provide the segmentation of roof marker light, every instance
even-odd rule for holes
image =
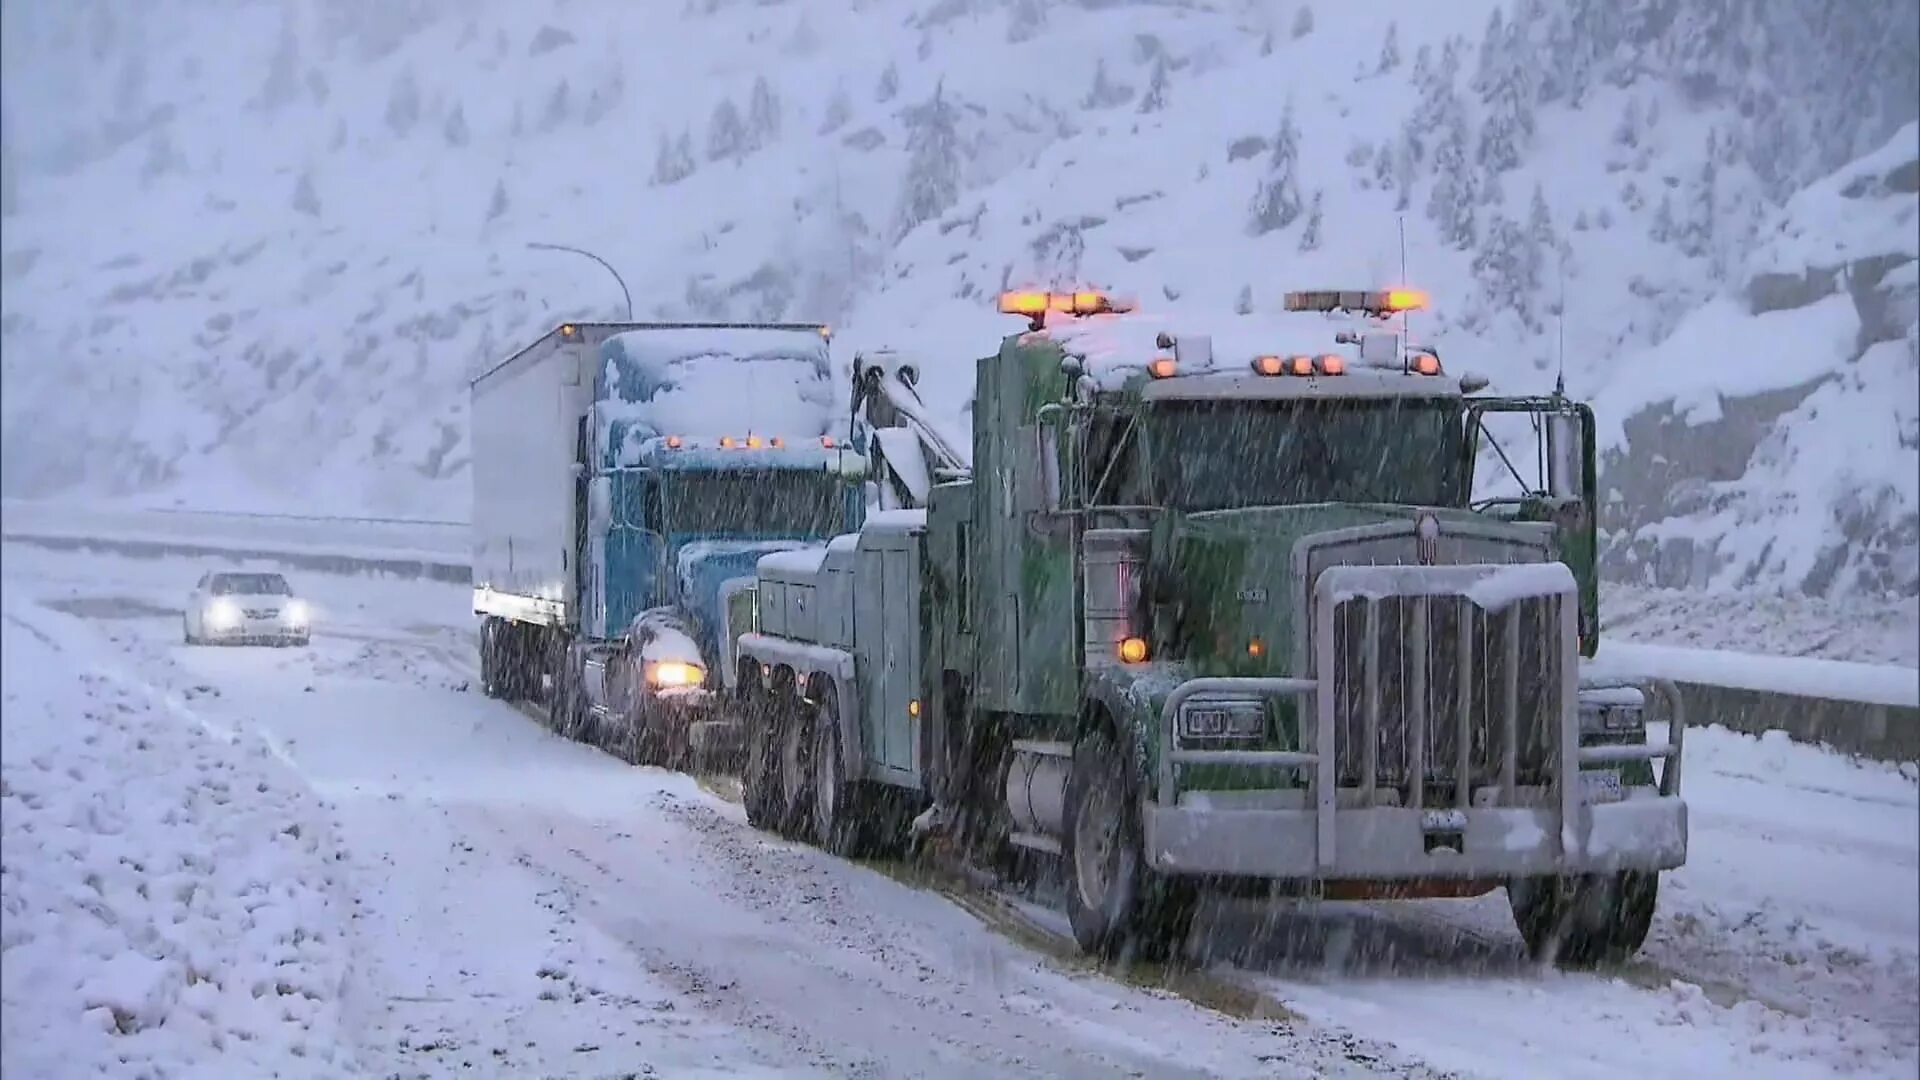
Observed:
[[[1441,368],[1438,358],[1430,353],[1419,353],[1413,359],[1413,370],[1421,375],[1432,376],[1440,374]]]
[[[1277,376],[1284,373],[1284,362],[1279,356],[1269,355],[1264,355],[1255,358],[1252,365],[1255,372],[1263,376]]]
[[[769,439],[769,447],[776,449],[783,448],[785,444],[783,438],[778,436],[774,436]]]
[[[828,449],[834,449],[836,446],[836,441],[832,435],[824,435],[819,439],[822,447]]]
[[[1429,301],[1424,291],[1405,288],[1394,288],[1385,290],[1315,290],[1290,292],[1285,295],[1285,309],[1291,312],[1351,312],[1383,317],[1406,311],[1424,309]]]
[[[1172,377],[1176,371],[1176,364],[1173,358],[1163,356],[1154,358],[1147,366],[1148,373],[1155,379],[1162,379]]]
[[[669,449],[680,449],[683,445],[683,441],[681,437],[677,435],[670,435],[665,439],[666,445]]]
[[[1346,369],[1345,359],[1337,354],[1326,354],[1319,357],[1317,364],[1320,374],[1334,376],[1345,374]]]
[[[1289,373],[1296,376],[1309,376],[1313,374],[1313,362],[1310,357],[1302,355],[1291,357],[1288,363]]]
[[[747,448],[757,449],[762,446],[762,441],[760,437],[756,435],[749,435],[746,440],[746,444]]]
[[[736,444],[736,440],[731,436],[722,436],[719,441],[719,446],[723,448],[733,448]]]

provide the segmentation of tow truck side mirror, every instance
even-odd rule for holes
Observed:
[[[1553,412],[1544,417],[1547,476],[1546,481],[1547,494],[1562,499],[1579,499],[1584,495],[1585,449],[1582,427],[1578,416],[1568,412]]]

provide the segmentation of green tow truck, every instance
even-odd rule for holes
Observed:
[[[882,511],[824,547],[765,556],[757,563],[751,631],[738,635],[737,709],[747,729],[743,797],[752,822],[848,855],[933,831],[986,863],[1014,850],[1059,860],[1074,937],[1090,954],[1162,950],[1183,939],[1201,890],[1343,899],[1475,896],[1504,887],[1529,950],[1574,965],[1631,955],[1648,933],[1660,872],[1685,863],[1688,813],[1679,793],[1683,717],[1670,686],[1583,683],[1580,662],[1597,647],[1593,415],[1566,397],[1480,398],[1485,381],[1447,373],[1436,350],[1408,344],[1399,314],[1424,302],[1417,292],[1386,290],[1289,293],[1287,310],[1234,344],[1180,332],[1102,292],[1004,294],[1000,310],[1030,319],[977,366],[971,469],[932,486],[923,507]],[[1475,500],[1475,467],[1499,461],[1506,494]],[[1501,424],[1538,437],[1530,455],[1493,437]]]

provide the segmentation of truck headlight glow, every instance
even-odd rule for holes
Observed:
[[[1178,718],[1181,739],[1208,741],[1232,740],[1239,741],[1263,739],[1266,732],[1265,710],[1261,703],[1248,701],[1232,702],[1203,701],[1183,704]]]
[[[310,610],[304,601],[296,599],[289,602],[282,611],[287,622],[295,626],[306,626],[310,620]]]
[[[704,669],[699,665],[681,661],[660,661],[649,664],[646,669],[646,676],[649,683],[657,688],[670,688],[694,686],[700,685],[704,681],[705,675]]]

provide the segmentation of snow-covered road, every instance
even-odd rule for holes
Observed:
[[[1920,801],[1912,774],[1710,730],[1689,736],[1693,860],[1670,878],[1644,959],[1599,976],[1546,973],[1523,961],[1499,896],[1476,902],[1299,907],[1268,916],[1216,907],[1203,918],[1210,982],[1165,989],[1100,973],[1020,931],[1059,922],[1048,910],[1002,921],[935,891],[750,830],[736,806],[684,776],[630,766],[550,735],[517,710],[475,694],[465,591],[433,584],[294,575],[320,607],[319,632],[307,651],[183,649],[176,607],[197,569],[183,563],[101,559],[6,547],[6,1073],[54,1076],[131,1052],[132,1061],[241,1062],[247,1075],[615,1075],[1252,1076],[1374,1074],[1737,1076],[1913,1075],[1920,1062],[1915,946],[1920,933]],[[154,828],[80,804],[111,798],[111,771],[135,768],[180,773],[170,796],[193,813],[156,812],[183,852],[199,828],[221,846],[200,901],[146,914],[139,930],[104,938],[87,919],[125,927],[139,873],[94,881]],[[82,984],[134,954],[165,970],[182,954],[180,979],[148,978],[138,1030],[86,1009]],[[16,962],[83,946],[84,959],[55,974],[74,990],[15,983]],[[286,963],[304,964],[305,1004],[249,1017]],[[50,801],[43,780],[65,765],[78,737],[91,781]],[[286,892],[279,924],[248,898],[257,878]],[[231,779],[217,807],[191,794],[211,770]],[[283,817],[309,822],[298,844],[283,840]],[[85,1045],[33,1055],[48,1037]],[[201,990],[219,963],[242,969]]]

